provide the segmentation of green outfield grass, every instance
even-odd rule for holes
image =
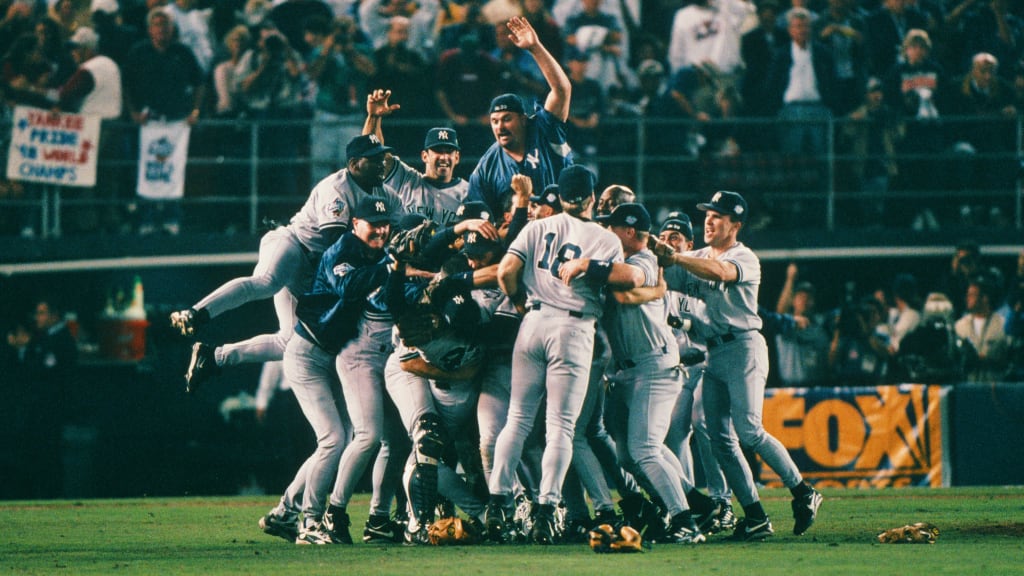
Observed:
[[[358,544],[367,510],[366,496],[359,497],[350,508],[355,546],[301,547],[263,534],[255,523],[274,503],[274,498],[260,497],[105,500],[0,503],[0,574],[254,574],[335,575],[398,574],[406,576],[518,574],[545,576],[549,574],[714,575],[755,575],[840,574],[847,575],[1024,574],[1024,487],[951,489],[822,490],[826,498],[817,523],[804,537],[793,536],[788,493],[780,490],[763,490],[764,505],[774,521],[776,536],[762,543],[731,543],[719,535],[698,546],[658,545],[640,555],[594,555],[586,545],[561,545],[548,547],[483,545],[455,548],[385,546]],[[874,537],[884,529],[919,521],[931,522],[941,529],[937,545],[880,545]]]

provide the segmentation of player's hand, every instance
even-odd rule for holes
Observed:
[[[531,178],[522,174],[516,174],[512,176],[511,187],[513,191],[514,205],[520,207],[524,207],[528,205],[529,197],[532,193],[533,187]]]
[[[663,268],[668,267],[674,264],[673,258],[676,251],[671,245],[663,241],[652,233],[648,238],[648,247],[657,257],[659,266]]]
[[[508,36],[511,42],[521,49],[527,50],[539,44],[539,40],[537,34],[531,25],[524,17],[518,16],[510,19],[507,23],[509,34]]]
[[[590,260],[586,258],[567,260],[560,264],[558,274],[563,283],[567,286],[576,278],[586,273]]]
[[[788,264],[786,272],[786,277],[788,281],[795,281],[798,275],[799,270],[797,265],[794,261]]]
[[[456,233],[460,235],[469,231],[477,232],[485,238],[489,240],[496,241],[500,238],[498,230],[489,220],[483,219],[469,219],[460,223],[456,228]]]
[[[400,109],[400,105],[396,104],[389,104],[388,101],[391,95],[391,90],[377,89],[367,95],[367,101],[366,106],[367,114],[372,117],[381,117],[386,116]]]

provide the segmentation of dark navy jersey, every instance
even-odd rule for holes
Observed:
[[[505,202],[511,194],[511,179],[516,173],[531,177],[534,191],[540,191],[550,184],[557,184],[558,176],[563,168],[573,164],[573,154],[566,141],[566,124],[539,105],[535,103],[535,114],[526,118],[526,146],[523,161],[518,163],[508,155],[497,142],[493,143],[483,155],[470,177],[468,200],[486,202],[496,216],[502,214]]]

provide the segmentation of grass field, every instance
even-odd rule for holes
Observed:
[[[358,542],[367,508],[365,495],[351,505],[355,546],[300,547],[263,534],[255,523],[274,503],[273,498],[259,497],[104,500],[0,503],[0,574],[264,574],[329,575],[398,574],[406,576],[520,574],[543,576],[550,574],[713,575],[757,575],[841,574],[846,575],[1024,574],[1024,487],[1010,488],[845,490],[823,490],[826,499],[816,524],[804,537],[793,536],[788,493],[780,490],[763,490],[763,501],[775,524],[776,536],[762,543],[732,543],[717,535],[701,546],[658,545],[640,555],[595,555],[583,544],[545,547],[484,545],[450,548],[364,545]],[[931,522],[941,529],[937,545],[880,545],[874,538],[884,529],[919,521]]]

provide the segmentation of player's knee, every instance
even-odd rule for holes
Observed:
[[[425,464],[436,465],[442,456],[448,441],[446,430],[438,415],[433,413],[428,413],[421,416],[415,426],[413,439],[415,447],[416,464]]]

